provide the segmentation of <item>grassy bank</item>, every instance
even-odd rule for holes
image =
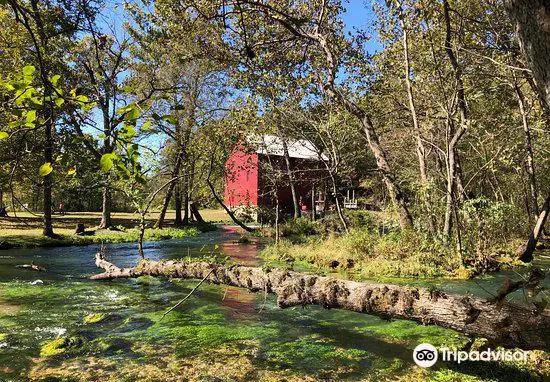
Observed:
[[[280,266],[284,265],[321,272],[332,272],[336,270],[349,272],[349,276],[357,279],[377,277],[427,277],[468,278],[489,268],[481,269],[481,264],[490,265],[493,270],[513,265],[513,244],[508,248],[496,247],[490,248],[481,256],[465,251],[459,255],[454,244],[444,245],[441,241],[411,230],[385,230],[372,219],[352,227],[348,234],[326,233],[325,226],[321,223],[299,219],[295,222],[288,222],[282,225],[280,231],[283,237],[278,244],[272,244],[261,253],[267,263]]]
[[[41,218],[26,212],[5,218],[0,218],[0,249],[7,249],[17,247],[43,247],[81,245],[100,243],[136,242],[139,236],[138,223],[139,215],[128,213],[112,213],[113,224],[118,230],[102,230],[96,229],[101,220],[101,214],[92,212],[71,212],[64,215],[54,215],[54,231],[58,237],[54,238],[42,236]],[[150,241],[177,239],[197,235],[203,232],[215,229],[215,223],[222,223],[226,220],[223,212],[216,210],[203,210],[203,215],[207,224],[195,224],[184,227],[173,227],[169,226],[163,229],[146,229],[145,240]],[[86,229],[86,235],[75,235],[75,226],[80,223],[84,224]],[[157,217],[157,213],[151,213],[147,219],[147,226],[152,227]],[[175,213],[169,212],[166,219],[167,225],[173,221]]]

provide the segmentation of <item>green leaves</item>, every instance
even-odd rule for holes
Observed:
[[[132,108],[125,116],[125,120],[136,120],[139,118],[140,114],[139,110],[136,108]]]
[[[170,115],[166,115],[162,117],[162,121],[163,120],[167,122],[172,125],[176,125],[178,122],[178,121],[174,116]]]
[[[36,69],[34,66],[30,65],[27,66],[25,66],[22,70],[24,78],[33,77],[36,70]]]
[[[54,87],[57,87],[58,83],[59,80],[61,76],[59,75],[55,75],[50,78],[50,81]]]
[[[62,98],[56,98],[54,101],[55,105],[58,107],[59,107],[66,101]]]
[[[100,164],[101,168],[104,172],[108,172],[113,168],[114,164],[119,158],[119,156],[114,153],[105,153],[107,154],[103,154],[100,160]]]
[[[50,162],[46,162],[48,163],[44,163],[39,169],[39,175],[44,177],[50,174],[53,170],[53,168]]]
[[[125,140],[129,141],[137,135],[135,128],[132,124],[126,124],[126,122],[121,130],[120,129],[119,135],[120,137],[125,139]]]
[[[26,120],[27,124],[31,124],[33,126],[28,126],[30,127],[34,126],[34,122],[36,121],[37,117],[37,111],[35,110],[29,110],[26,115]]]
[[[8,119],[7,125],[12,129],[25,128],[36,128],[40,120],[41,113],[46,108],[51,108],[56,109],[61,107],[65,101],[62,96],[63,90],[57,87],[61,76],[59,75],[53,75],[49,80],[53,88],[50,92],[45,93],[45,86],[35,86],[36,67],[28,65],[23,67],[16,77],[8,81],[0,81],[0,86],[8,91],[8,95],[7,102],[12,104],[5,109],[11,114]]]
[[[9,134],[6,132],[0,131],[0,140],[5,139],[9,137]]]

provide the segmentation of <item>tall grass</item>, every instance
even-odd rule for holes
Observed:
[[[268,261],[302,262],[325,268],[335,268],[354,271],[364,277],[384,276],[391,277],[429,277],[452,276],[461,266],[461,260],[453,251],[446,248],[440,243],[410,230],[380,234],[369,228],[356,228],[346,235],[341,236],[331,235],[325,238],[317,237],[311,237],[305,243],[297,244],[293,243],[288,240],[283,240],[277,245],[268,246],[262,253],[263,257]]]

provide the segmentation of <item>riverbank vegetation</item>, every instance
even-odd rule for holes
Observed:
[[[101,214],[90,212],[81,213],[77,212],[72,212],[61,215],[56,215],[53,219],[53,225],[56,230],[56,237],[50,237],[42,235],[41,218],[27,212],[17,212],[15,217],[0,219],[0,250],[19,247],[31,248],[36,247],[47,247],[109,243],[137,242],[139,238],[139,215],[128,213],[112,213],[113,228],[109,229],[99,229],[98,226],[101,220]],[[214,210],[204,210],[203,214],[205,219],[204,223],[196,223],[182,227],[166,227],[162,229],[150,229],[145,232],[144,241],[153,241],[173,239],[180,239],[216,229],[216,225],[227,221],[227,217],[222,211]],[[156,221],[157,215],[153,212],[146,223],[151,228]],[[79,235],[75,233],[78,224],[83,224],[85,231]],[[167,218],[173,218],[174,211],[167,213]]]
[[[339,226],[335,218],[313,222],[303,218],[283,223],[279,229],[280,240],[267,246],[261,253],[268,264],[304,267],[323,272],[345,271],[346,276],[358,279],[377,277],[426,277],[469,278],[485,272],[492,272],[524,265],[517,257],[516,250],[523,242],[523,238],[518,236],[512,241],[508,235],[491,235],[484,237],[483,248],[477,247],[480,243],[479,234],[475,233],[476,237],[466,241],[469,245],[462,248],[460,254],[452,247],[428,234],[409,229],[401,230],[395,226],[394,221],[385,214],[373,212],[364,211],[346,213],[349,229],[348,234],[343,234],[337,230]],[[274,230],[269,228],[265,235],[274,236]]]

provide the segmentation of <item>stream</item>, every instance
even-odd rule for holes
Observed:
[[[204,284],[178,308],[161,320],[161,315],[197,285],[197,280],[168,280],[143,277],[134,280],[92,281],[87,277],[102,271],[94,265],[94,255],[99,249],[98,245],[29,249],[22,248],[0,251],[0,381],[100,381],[155,381],[306,380],[394,380],[398,377],[413,381],[421,379],[506,381],[541,380],[520,366],[507,364],[439,363],[429,370],[416,367],[412,360],[412,350],[420,343],[427,342],[437,346],[459,346],[467,341],[465,337],[451,330],[400,320],[389,321],[368,315],[311,306],[286,309],[278,308],[273,297],[236,288]],[[153,259],[173,259],[221,254],[240,264],[261,266],[258,254],[262,243],[236,243],[240,235],[233,227],[224,227],[219,230],[180,240],[146,243],[144,249],[147,257]],[[506,277],[517,276],[512,270],[472,280],[452,281],[438,280],[406,281],[413,284],[436,287],[450,292],[467,293],[488,297]],[[136,243],[105,245],[107,259],[120,266],[132,266],[138,260]],[[53,355],[47,354],[44,345],[63,338],[69,339],[66,348]],[[35,272],[14,266],[33,262],[46,268],[48,272]],[[539,265],[550,268],[550,252],[539,258]],[[525,299],[520,292],[511,297],[518,305]],[[548,276],[544,286],[550,287]]]

